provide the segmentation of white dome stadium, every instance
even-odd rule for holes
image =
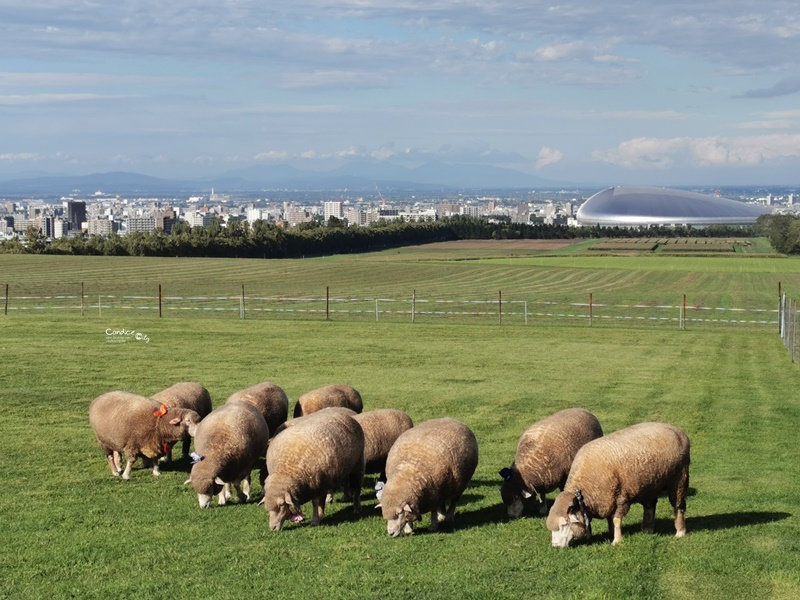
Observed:
[[[724,225],[742,225],[753,224],[758,217],[769,212],[767,207],[748,204],[739,201],[712,195],[666,188],[632,187],[620,187],[604,189],[590,197],[579,209],[576,216],[581,225],[591,225],[633,227],[656,225],[690,225],[695,226]]]

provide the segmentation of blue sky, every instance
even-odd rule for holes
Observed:
[[[387,161],[413,167],[432,160],[510,167],[551,180],[619,184],[687,185],[800,184],[800,14],[795,0],[622,1],[434,0],[152,1],[3,0],[0,4],[0,174],[38,172],[77,174],[124,170],[165,177],[209,176],[256,164],[289,164],[302,169],[329,170],[353,160]]]

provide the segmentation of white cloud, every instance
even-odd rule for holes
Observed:
[[[714,166],[733,167],[748,167],[757,166],[771,161],[800,158],[800,134],[773,134],[760,136],[720,137],[635,138],[621,143],[615,149],[592,152],[593,160],[631,169],[646,168],[664,168],[676,166],[710,167]]]
[[[35,153],[0,153],[0,160],[5,161],[23,161],[38,160],[42,157]]]
[[[254,156],[254,160],[258,162],[279,162],[284,161],[290,158],[290,154],[284,151],[273,151],[262,152]]]
[[[0,105],[9,106],[21,106],[51,104],[73,102],[102,100],[126,98],[125,96],[82,93],[70,93],[56,94],[13,95],[8,95],[0,96]]]
[[[536,169],[538,170],[546,166],[560,162],[564,156],[562,152],[545,146],[546,147],[542,147],[538,155],[538,159],[536,163]]]

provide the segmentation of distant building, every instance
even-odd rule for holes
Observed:
[[[91,236],[94,235],[107,236],[117,231],[116,223],[109,219],[90,219],[87,223],[87,234]]]
[[[127,234],[140,232],[141,233],[152,233],[155,229],[155,219],[151,216],[146,217],[129,217],[127,221],[127,226],[126,230]]]
[[[355,226],[365,226],[367,223],[367,213],[357,208],[348,208],[343,211],[344,218],[348,223],[348,225]]]
[[[186,222],[192,227],[205,227],[211,224],[212,216],[207,212],[199,212],[195,211],[186,215]]]
[[[310,222],[313,218],[306,210],[289,205],[285,210],[284,217],[289,227],[293,227],[301,223]]]
[[[64,213],[64,217],[67,222],[69,230],[76,231],[82,231],[82,224],[87,221],[87,217],[86,202],[70,200],[63,202]]]
[[[328,201],[323,203],[323,216],[325,223],[332,217],[339,219],[343,219],[343,205],[341,201]]]

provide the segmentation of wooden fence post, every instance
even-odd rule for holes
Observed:
[[[9,284],[5,284],[5,296],[4,311],[4,315],[8,315],[9,294]]]
[[[591,292],[589,295],[589,309],[590,327],[594,326],[593,325],[593,295]]]
[[[330,299],[329,290],[329,286],[326,286],[326,321],[329,320],[329,305]]]
[[[683,295],[682,314],[682,327],[681,327],[684,331],[686,328],[686,294]]]
[[[416,310],[416,293],[415,288],[412,293],[412,308],[411,312],[412,316],[412,323],[416,322],[415,321]]]
[[[245,319],[245,291],[244,284],[242,284],[241,289],[240,312],[240,317],[241,319]]]
[[[498,323],[502,325],[502,292],[500,289],[498,292]]]
[[[160,283],[158,286],[158,302],[159,318],[163,317],[162,316],[162,287]]]
[[[84,316],[85,307],[84,294],[84,284],[82,281],[81,286],[81,301],[80,306],[81,312],[81,316]]]

